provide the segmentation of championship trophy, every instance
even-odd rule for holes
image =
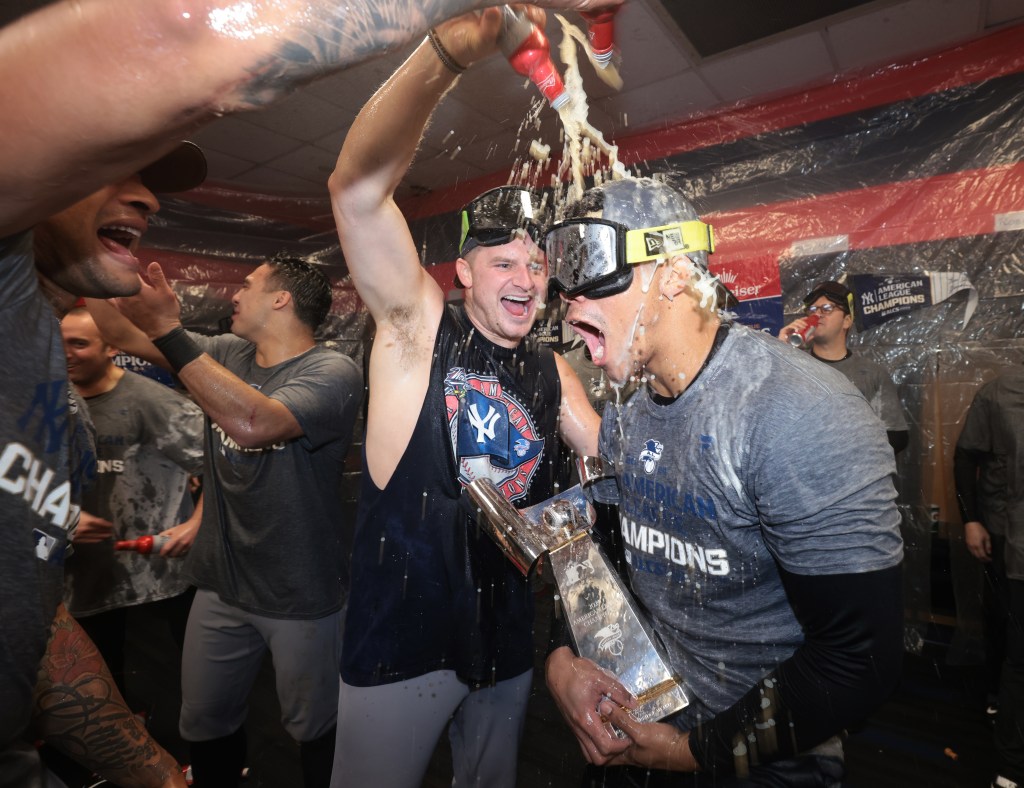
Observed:
[[[555,584],[572,636],[576,653],[610,672],[640,703],[629,713],[639,722],[654,722],[687,706],[689,700],[637,610],[628,591],[589,533],[595,514],[579,484],[535,506],[517,510],[489,479],[476,479],[466,488],[477,509],[477,520],[520,571],[526,576],[542,555],[548,555],[546,563]],[[585,484],[592,481],[590,459],[580,463],[580,475]]]

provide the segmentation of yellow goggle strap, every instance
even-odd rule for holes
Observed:
[[[638,264],[679,253],[702,251],[714,253],[714,235],[712,226],[698,220],[693,220],[663,226],[626,231],[626,262],[630,264]]]
[[[469,234],[469,219],[467,210],[462,210],[460,220],[460,238],[458,248],[459,254],[461,255],[463,247],[464,246]]]

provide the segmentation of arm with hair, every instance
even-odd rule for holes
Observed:
[[[394,200],[394,192],[410,166],[432,113],[458,76],[443,64],[429,42],[425,40],[361,109],[347,135],[328,185],[342,249],[354,284],[380,330],[389,331],[392,325],[415,327],[418,333],[439,319],[444,294],[423,267],[404,216]],[[460,47],[468,32],[480,37],[479,27],[490,36],[493,47],[498,23],[494,13],[487,13],[478,18],[470,16],[439,26],[437,37],[460,65],[469,66],[472,50]]]
[[[342,248],[357,291],[379,325],[400,321],[409,323],[409,314],[428,310],[421,322],[433,324],[443,303],[443,294],[422,266],[405,219],[394,200],[394,192],[410,166],[433,111],[458,77],[441,59],[430,42],[425,40],[363,107],[349,131],[328,184]],[[437,27],[436,36],[441,48],[461,67],[467,67],[497,51],[497,38],[501,25],[500,10],[492,8],[477,14],[466,14]],[[527,10],[534,20],[543,21],[543,13],[533,8]]]
[[[111,344],[174,371],[206,415],[243,448],[261,448],[301,436],[303,432],[296,418],[284,403],[262,394],[191,343],[196,357],[178,370],[155,347],[153,340],[181,328],[179,303],[158,263],[151,263],[147,271],[151,282],[142,281],[139,295],[105,302],[89,301],[89,308],[105,340]]]
[[[184,787],[186,783],[180,768],[173,758],[156,743],[124,703],[112,677],[93,643],[61,604],[55,616],[47,648],[40,666],[35,693],[33,724],[36,733],[48,743],[116,784],[132,788],[155,788]]]
[[[304,83],[402,45],[444,19],[482,5],[480,0],[261,0],[225,4],[216,0],[80,0],[50,4],[0,30],[0,72],[5,78],[5,121],[0,130],[0,238],[25,229],[104,185],[128,176],[173,148],[179,140],[207,122],[228,113],[264,107]],[[564,7],[616,4],[581,0],[545,0],[546,4]]]

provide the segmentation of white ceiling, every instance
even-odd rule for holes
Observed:
[[[593,124],[610,140],[663,126],[739,101],[780,93],[829,80],[837,74],[883,66],[979,36],[1005,26],[1024,22],[1024,0],[877,0],[842,13],[771,36],[703,60],[657,0],[627,0],[615,23],[624,87],[618,94],[596,79],[588,63],[582,64]],[[205,149],[210,165],[210,181],[271,193],[322,196],[337,153],[357,110],[407,55],[411,47],[314,83],[266,110],[218,119],[193,137]],[[416,161],[403,184],[402,193],[421,192],[509,169],[516,157],[518,130],[537,91],[498,57],[471,67],[438,109]],[[560,149],[553,110],[544,108],[541,128],[522,135],[518,155],[536,137]],[[550,14],[547,31],[554,51],[562,34]],[[40,0],[3,0],[3,11],[36,3]]]

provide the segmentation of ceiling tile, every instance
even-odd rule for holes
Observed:
[[[314,141],[314,145],[321,150],[331,154],[332,158],[336,158],[347,135],[351,125],[346,124],[345,126],[334,129],[326,135]],[[350,121],[355,118],[349,118]]]
[[[254,163],[261,163],[278,157],[298,147],[301,142],[246,121],[249,115],[238,115],[225,117],[215,121],[192,136],[194,141],[205,149],[215,150]]]
[[[627,86],[639,82],[645,84],[663,79],[691,68],[695,65],[688,51],[686,43],[678,28],[661,12],[655,13],[648,2],[627,2],[616,18],[616,41],[622,57],[621,73]]]
[[[580,63],[594,125],[611,140],[679,121],[726,103],[800,88],[834,73],[898,61],[975,37],[993,27],[1024,22],[1024,0],[790,0],[784,6],[763,0],[694,0],[683,8],[682,26],[697,24],[743,27],[746,5],[761,3],[772,15],[763,29],[748,24],[742,33],[758,43],[701,61],[694,46],[665,9],[683,6],[682,0],[629,0],[616,17],[616,38],[622,57],[623,92],[619,95],[598,79],[588,61]],[[207,151],[211,181],[246,185],[266,191],[320,195],[354,115],[420,42],[412,42],[390,53],[309,84],[271,109],[219,119],[192,137]],[[399,194],[450,185],[453,181],[507,171],[535,137],[550,145],[557,157],[562,149],[556,115],[546,105],[539,113],[539,128],[522,124],[539,93],[497,55],[470,68],[438,111],[408,180],[399,187]],[[557,48],[564,34],[550,11],[546,29],[555,62],[564,71]],[[0,0],[0,20],[45,0]],[[807,21],[826,8],[844,8],[834,20]],[[813,13],[794,30],[798,14]],[[568,11],[565,18],[579,25],[579,15]]]
[[[335,157],[325,156],[325,152],[321,149],[311,145],[306,145],[301,147],[267,163],[267,166],[314,183],[321,183],[326,194],[327,180],[333,170]]]
[[[655,82],[645,84],[593,104],[591,122],[596,125],[594,112],[603,113],[608,125],[599,126],[606,137],[630,135],[670,121],[678,121],[715,105],[720,101],[698,74],[692,71]]]
[[[469,95],[460,90],[461,84],[441,102],[432,115],[430,124],[424,139],[427,144],[436,148],[446,147],[450,149],[454,140],[469,140],[489,137],[501,131],[506,125],[487,117],[476,110],[477,102]]]
[[[991,27],[1004,24],[1020,18],[1024,16],[1024,0],[989,0],[986,9],[985,27]]]
[[[321,184],[272,167],[258,166],[232,180],[240,185],[255,189],[268,191],[274,194],[293,194],[305,196],[323,196],[326,192],[325,179]]]
[[[827,26],[827,34],[840,71],[855,69],[908,58],[914,54],[925,52],[971,37],[978,32],[980,13],[979,0],[912,0]]]
[[[798,36],[737,52],[705,63],[699,70],[715,92],[726,103],[816,82],[833,72],[832,62],[822,36],[816,32],[809,32]]]

